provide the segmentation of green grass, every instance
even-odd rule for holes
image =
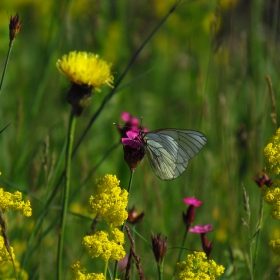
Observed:
[[[127,111],[139,118],[143,116],[143,125],[151,130],[161,128],[188,128],[203,132],[208,138],[207,144],[180,178],[169,182],[160,181],[152,171],[146,158],[135,172],[129,205],[145,212],[145,219],[135,229],[150,242],[151,232],[168,235],[168,250],[164,265],[164,279],[170,279],[180,250],[171,248],[181,244],[184,231],[181,214],[186,208],[182,201],[184,197],[195,196],[204,202],[196,212],[195,224],[213,224],[214,231],[206,236],[215,244],[211,258],[226,268],[226,273],[219,279],[249,279],[247,260],[249,249],[248,231],[240,219],[246,216],[243,203],[243,185],[250,199],[251,215],[250,231],[252,236],[259,217],[260,191],[251,179],[264,168],[263,149],[266,142],[275,131],[271,118],[272,108],[266,75],[270,76],[277,105],[279,98],[279,46],[277,28],[266,21],[269,17],[266,1],[257,1],[248,15],[244,6],[234,10],[218,9],[216,1],[205,1],[183,2],[160,28],[140,53],[120,85],[119,89],[106,105],[92,126],[79,148],[72,162],[70,193],[73,197],[70,206],[71,211],[81,213],[83,217],[69,214],[66,227],[64,266],[65,279],[70,278],[69,264],[80,259],[90,272],[102,272],[103,263],[99,260],[91,259],[80,245],[89,228],[91,221],[86,211],[89,196],[95,193],[94,180],[107,174],[115,174],[121,181],[122,188],[128,188],[129,170],[123,159],[123,152],[121,144],[109,154],[87,182],[83,183],[108,150],[119,141],[119,133],[112,123],[120,121],[121,111]],[[90,51],[98,54],[107,61],[113,63],[112,70],[117,82],[136,51],[173,5],[174,1],[33,1],[4,1],[0,2],[0,66],[4,67],[9,42],[8,31],[9,16],[18,12],[23,22],[22,30],[15,40],[0,97],[0,130],[10,123],[9,127],[0,135],[0,187],[8,191],[20,190],[32,201],[33,217],[27,218],[13,212],[5,216],[8,226],[8,235],[19,262],[26,251],[27,256],[25,268],[31,279],[54,279],[56,272],[56,256],[62,185],[32,243],[27,247],[28,239],[49,195],[56,185],[64,167],[64,152],[70,106],[65,99],[69,84],[67,79],[59,73],[55,67],[56,60],[69,51]],[[265,203],[256,270],[254,279],[274,279],[279,261],[268,246],[269,240],[279,238],[279,223],[271,218],[268,207]],[[104,98],[111,90],[104,87],[101,93],[94,94],[92,104],[77,121],[74,146],[84,132],[90,119],[98,109]],[[140,238],[136,236],[136,247],[147,279],[157,279],[157,270],[150,247]],[[192,250],[201,250],[199,235],[189,234],[185,245]],[[210,31],[210,20],[217,23],[215,33]],[[130,246],[127,239],[126,250]]]

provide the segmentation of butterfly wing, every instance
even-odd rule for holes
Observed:
[[[192,130],[168,129],[162,129],[146,133],[142,133],[142,138],[150,164],[155,174],[162,180],[172,180],[178,177],[186,170],[189,160],[194,157],[207,142],[206,136],[200,132]]]

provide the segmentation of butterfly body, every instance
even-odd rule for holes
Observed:
[[[180,176],[187,168],[189,160],[194,157],[207,142],[207,138],[203,133],[193,130],[171,129],[160,129],[149,132],[140,132],[141,142],[144,147],[151,166],[155,174],[162,180],[172,180]]]

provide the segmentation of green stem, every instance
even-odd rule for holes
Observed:
[[[184,246],[186,239],[189,228],[186,228],[183,239],[181,247],[178,258],[177,262],[176,262],[172,278],[172,280],[174,279],[176,272],[176,265],[179,261],[180,262],[181,257],[184,247]]]
[[[253,268],[252,266],[253,273],[252,271],[253,277],[254,277],[256,265],[258,254],[259,245],[260,239],[260,235],[262,227],[263,221],[263,207],[264,201],[263,203],[263,198],[261,195],[260,199],[260,203],[259,220],[259,226],[256,238],[256,245],[255,252],[253,260]]]
[[[0,93],[1,91],[2,86],[4,79],[8,63],[12,48],[12,45],[9,45],[8,53],[7,55],[5,64],[1,80],[0,85]]]
[[[129,184],[128,188],[127,192],[128,190],[128,201],[129,203],[129,196],[132,184],[133,179],[134,171],[131,171],[130,176]],[[118,265],[118,261],[115,262],[114,271],[114,279],[116,278]],[[124,229],[124,225],[125,225],[124,223],[121,227],[121,230],[123,233]],[[127,205],[128,208],[128,203]]]
[[[63,203],[61,215],[61,218],[59,234],[58,250],[57,259],[57,279],[60,280],[62,279],[62,264],[63,246],[65,230],[65,226],[66,222],[68,206],[69,192],[70,185],[71,161],[71,156],[73,144],[75,126],[77,117],[72,110],[70,115],[69,126],[68,134],[67,139],[66,155],[65,170],[65,187],[63,197]]]
[[[161,264],[157,263],[158,275],[158,279],[161,280],[163,279],[163,260]]]
[[[104,276],[105,280],[106,280],[108,267],[108,262],[105,262],[104,272]]]

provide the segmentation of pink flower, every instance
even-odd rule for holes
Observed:
[[[189,197],[191,198],[184,198],[183,201],[187,204],[192,205],[196,207],[199,207],[202,203],[202,201],[198,200],[194,197]]]
[[[142,147],[141,141],[141,137],[138,130],[129,130],[131,131],[127,131],[126,134],[129,137],[127,138],[122,138],[122,142],[125,146],[129,146],[136,149]]]
[[[139,132],[141,131],[148,132],[148,129],[144,127],[141,126],[139,119],[136,118],[127,112],[122,112],[121,115],[122,120],[126,123],[123,125],[117,124],[117,126],[122,138],[125,138],[127,134],[126,133],[130,130]]]
[[[200,225],[198,225],[192,228],[191,227],[189,231],[193,233],[199,233],[199,234],[208,232],[213,231],[212,225],[210,224],[208,224],[204,226]]]
[[[139,120],[131,115],[127,112],[122,112],[121,115],[122,120],[125,121],[125,125],[130,127],[131,130],[138,130]]]

